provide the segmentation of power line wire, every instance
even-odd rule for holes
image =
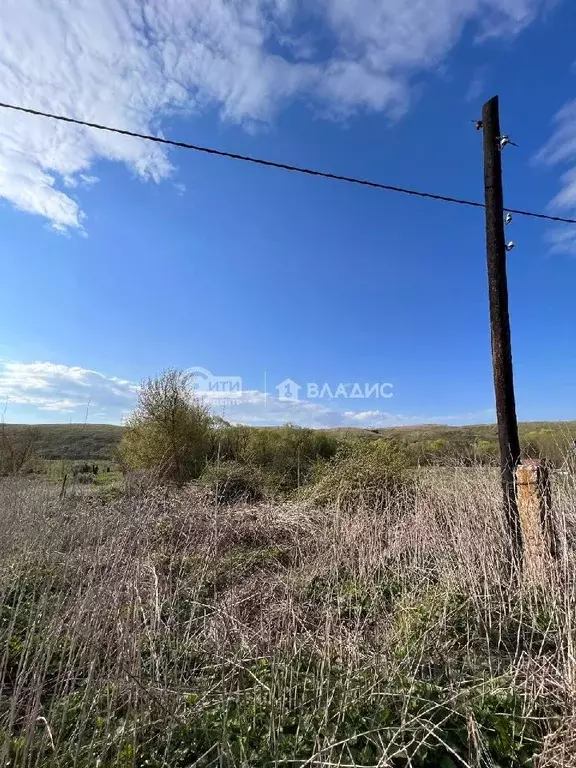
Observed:
[[[166,145],[195,151],[211,155],[247,162],[258,165],[332,180],[444,202],[479,208],[486,207],[481,202],[431,193],[382,183],[366,179],[351,177],[273,161],[178,141],[90,122],[11,104],[0,102],[0,108],[14,111],[113,133]],[[510,208],[505,208],[505,212],[509,212],[517,215],[570,224],[576,224],[576,219],[572,219]]]

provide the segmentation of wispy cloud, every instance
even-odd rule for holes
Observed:
[[[490,70],[489,66],[484,66],[478,68],[475,72],[466,92],[465,97],[465,102],[477,102],[485,91],[487,82],[489,76]]]
[[[554,118],[554,129],[550,139],[537,155],[537,161],[552,166],[562,164],[572,166],[561,177],[561,190],[551,202],[551,207],[566,212],[571,212],[576,216],[576,99],[565,104]],[[576,253],[576,232],[571,228],[564,227],[550,232],[548,237],[553,250],[558,251]]]
[[[333,114],[346,114],[362,108],[398,115],[408,107],[412,75],[438,64],[456,43],[466,23],[475,20],[480,36],[517,34],[550,0],[313,0],[305,4],[292,0],[80,0],[4,0],[0,6],[0,99],[139,132],[159,132],[162,119],[176,113],[192,113],[211,108],[218,109],[223,119],[239,122],[270,121],[278,109],[297,96],[305,95],[323,104]],[[158,182],[174,174],[173,160],[161,148],[140,141],[0,110],[0,195],[24,211],[42,216],[57,230],[82,230],[86,224],[79,193],[95,181],[91,169],[100,158],[124,163],[138,178]],[[331,41],[331,54],[319,56],[318,40]],[[304,37],[296,32],[305,23],[308,31]]]

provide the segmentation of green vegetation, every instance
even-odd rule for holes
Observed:
[[[334,457],[342,442],[325,432],[302,428],[292,425],[274,429],[224,426],[215,433],[213,459],[236,462],[248,467],[257,468],[267,491],[277,494],[288,493],[305,485],[310,481],[317,462],[327,460]]]
[[[318,461],[310,485],[306,490],[306,496],[319,505],[336,505],[342,509],[351,510],[364,506],[377,511],[389,506],[390,500],[408,490],[413,482],[413,474],[409,469],[413,462],[410,454],[402,444],[389,440],[366,441],[359,439],[342,445],[337,454],[330,461]]]
[[[223,494],[229,501],[241,496],[253,499],[260,498],[265,490],[279,494],[288,493],[306,483],[316,462],[331,458],[337,451],[338,441],[323,433],[288,425],[275,430],[231,426],[223,420],[212,417],[206,405],[194,396],[190,377],[179,371],[169,370],[157,378],[146,381],[140,391],[138,406],[128,421],[119,448],[119,454],[125,468],[149,472],[158,483],[174,483],[179,485],[202,478],[204,484],[214,488],[218,497]]]
[[[208,408],[193,396],[191,377],[182,371],[168,370],[158,378],[146,380],[140,390],[137,407],[128,419],[119,449],[121,459],[128,468],[152,471],[159,482],[172,482],[182,484],[198,477],[201,473],[211,452],[212,420]]]
[[[479,464],[498,465],[498,451],[497,428],[495,424],[463,427],[427,426],[409,428],[399,428],[377,431],[381,436],[401,440],[409,449],[420,465],[446,465],[451,466],[459,464],[475,465]],[[573,465],[576,461],[574,442],[576,438],[576,422],[527,422],[518,424],[523,456],[533,458],[545,458],[555,466],[562,467],[567,460]]]
[[[498,454],[496,425],[452,427],[432,425],[369,430],[356,429],[309,430],[322,439],[338,443],[359,439],[374,441],[382,438],[405,443],[417,463],[434,465],[475,464],[496,464]],[[86,424],[35,425],[35,455],[41,459],[77,461],[114,461],[124,430],[122,426]],[[520,424],[520,434],[525,456],[545,457],[561,467],[567,455],[574,455],[573,442],[576,438],[576,422],[526,422]],[[225,434],[230,443],[247,441],[250,434],[255,431],[267,435],[262,441],[274,442],[274,435],[286,428],[233,427]],[[8,425],[4,426],[8,435],[19,440],[31,429],[28,425]],[[226,451],[226,457],[236,459],[236,453],[233,447],[230,452]],[[292,460],[291,475],[297,468],[297,460]]]

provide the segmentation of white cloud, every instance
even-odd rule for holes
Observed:
[[[40,362],[26,363],[0,360],[0,402],[8,409],[12,406],[18,406],[45,411],[68,413],[78,409],[86,410],[88,404],[100,407],[124,408],[131,406],[137,394],[138,386],[126,380],[79,367],[74,367],[48,362]]]
[[[239,399],[223,406],[216,401],[213,406],[213,410],[221,415],[227,420],[233,423],[249,424],[255,426],[282,425],[288,423],[294,423],[303,426],[317,428],[325,428],[343,426],[353,426],[352,421],[346,413],[323,402],[310,400],[286,401],[280,400],[276,397],[257,391],[244,391]],[[398,418],[391,415],[391,419]]]
[[[481,36],[517,34],[550,0],[311,0],[305,4],[292,0],[58,0],[3,0],[0,6],[0,100],[140,132],[159,131],[160,120],[175,112],[193,112],[212,107],[219,109],[223,119],[247,123],[271,120],[278,108],[297,95],[306,95],[321,102],[335,115],[363,108],[397,114],[407,108],[411,76],[438,64],[457,41],[466,22],[475,21]],[[100,158],[124,163],[138,178],[159,181],[172,175],[174,168],[167,154],[155,144],[0,110],[0,195],[22,210],[45,217],[56,230],[82,230],[85,219],[76,191],[94,181],[90,170]],[[295,32],[304,24],[305,35]]]

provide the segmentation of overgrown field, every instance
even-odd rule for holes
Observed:
[[[576,490],[568,476],[554,486],[554,505],[561,540],[560,555],[545,584],[512,583],[508,574],[500,489],[492,471],[464,469],[423,472],[416,483],[389,490],[375,507],[372,496],[320,501],[314,499],[223,505],[193,484],[178,490],[157,489],[112,500],[82,492],[59,499],[58,485],[22,478],[0,478],[0,765],[25,767],[126,767],[411,766],[576,766],[575,554]]]

